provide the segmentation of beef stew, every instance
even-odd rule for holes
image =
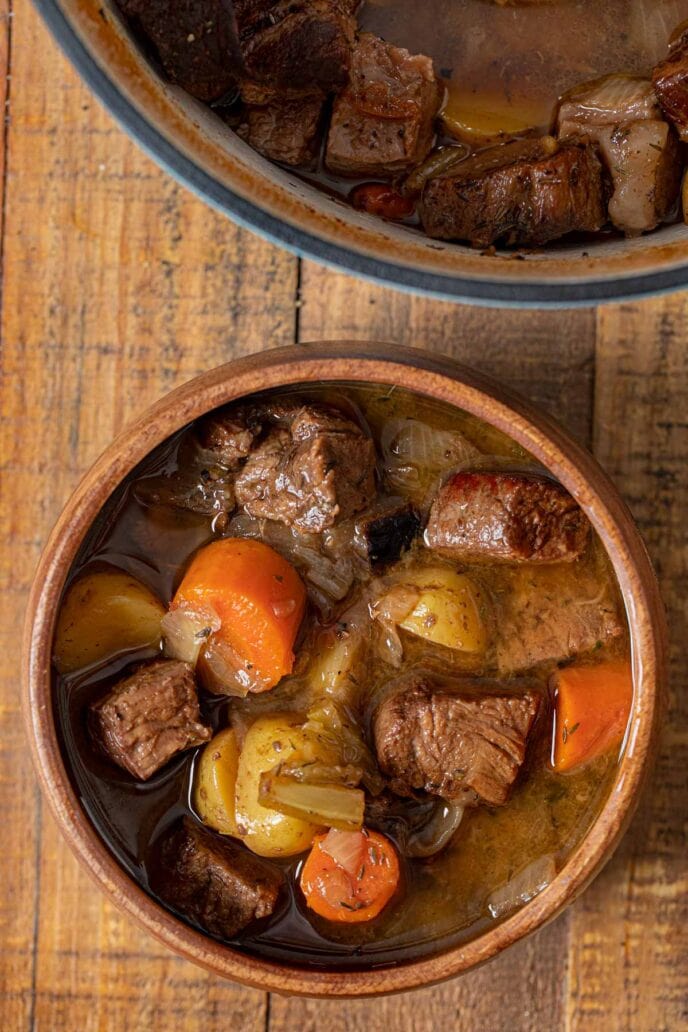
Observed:
[[[169,0],[115,0],[124,18],[167,78],[213,108],[219,119],[257,151],[352,204],[358,210],[417,227],[433,239],[463,242],[481,250],[499,246],[536,249],[566,236],[618,233],[637,237],[679,217],[686,115],[681,100],[687,81],[688,0],[542,0],[536,4],[526,0],[430,0],[420,9],[414,0],[259,0],[194,0],[180,5]]]
[[[56,717],[72,776],[87,812],[119,862],[141,885],[187,921],[246,952],[290,963],[355,969],[420,957],[470,939],[526,902],[556,876],[603,806],[619,759],[632,699],[628,629],[609,560],[574,500],[518,444],[468,414],[387,386],[324,385],[272,392],[213,413],[157,448],[117,489],[82,546],[65,590],[55,642]],[[482,487],[486,552],[459,554],[436,548],[427,521],[450,484],[453,504],[462,479]],[[224,490],[199,512],[193,478],[204,484],[208,465]],[[492,554],[497,520],[494,486],[503,488],[506,553]],[[92,606],[94,579],[110,599],[109,637],[101,642],[102,608]],[[266,473],[242,503],[238,482],[254,459]],[[470,497],[468,527],[473,542],[481,515]],[[270,505],[269,515],[249,512],[256,498]],[[133,700],[123,728],[117,701]],[[263,460],[277,438],[278,464]],[[168,714],[171,736],[156,749]],[[153,612],[160,623],[157,640],[150,635]]]

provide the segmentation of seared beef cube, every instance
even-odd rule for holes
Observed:
[[[674,126],[682,142],[688,142],[688,30],[682,33],[670,46],[668,57],[655,68],[653,74],[653,83],[655,91],[665,115]]]
[[[361,556],[373,565],[397,561],[404,550],[408,549],[420,530],[420,518],[418,513],[410,503],[400,498],[386,498],[380,500],[357,521],[355,526],[354,545]]]
[[[472,802],[475,797],[491,805],[504,804],[525,757],[527,739],[541,704],[541,695],[531,689],[495,692],[492,682],[469,682],[470,694],[433,685],[419,675],[412,675],[404,684],[384,699],[375,712],[373,720],[375,747],[380,768],[391,780],[391,787],[402,794],[420,789],[443,798]]]
[[[238,71],[241,65],[235,25],[229,0],[116,0],[135,29],[139,29],[155,48],[164,69],[169,78],[200,100],[209,101],[219,98],[236,85]]]
[[[494,626],[496,634],[496,664],[501,674],[519,673],[545,662],[562,662],[605,645],[622,635],[623,627],[616,602],[609,589],[600,587],[607,582],[608,572],[596,571],[578,562],[574,566],[524,567],[513,570],[501,569],[494,596]]]
[[[321,96],[294,100],[279,100],[265,106],[251,106],[246,109],[243,120],[237,131],[239,136],[268,159],[295,167],[311,167],[315,164],[319,148],[324,101]]]
[[[210,739],[212,731],[201,722],[196,685],[190,665],[176,660],[159,660],[142,666],[135,673],[118,684],[101,700],[91,707],[89,723],[92,734],[108,758],[144,782],[179,752],[201,744]]]
[[[253,921],[269,916],[273,912],[283,881],[278,870],[252,854],[232,839],[214,834],[189,817],[184,817],[158,846],[153,864],[152,887],[162,900],[211,934],[230,939]]]
[[[325,161],[330,171],[347,176],[391,176],[407,170],[424,159],[433,144],[434,122],[441,100],[441,92],[431,59],[423,55],[412,56],[407,50],[397,48],[370,34],[361,34],[354,49],[349,84],[335,101],[328,136]]]
[[[561,485],[543,476],[528,474],[480,471],[455,473],[441,486],[431,508],[425,539],[428,547],[463,561],[516,562],[571,562],[581,555],[589,539],[589,522],[577,503]]]
[[[260,433],[262,425],[259,412],[255,411],[248,411],[242,407],[238,408],[229,407],[211,413],[201,421],[198,431],[198,439],[201,447],[211,453],[216,464],[231,470],[237,468],[243,459],[248,457],[256,438]]]
[[[321,532],[362,509],[375,493],[375,455],[373,443],[356,424],[329,409],[305,406],[286,416],[290,428],[276,426],[250,456],[235,481],[237,500],[252,517],[277,520],[305,533]]]
[[[613,188],[608,210],[612,224],[630,236],[651,230],[670,215],[676,204],[680,187],[682,164],[678,140],[672,128],[664,120],[650,81],[630,76],[614,75],[581,85],[569,93],[560,106],[558,121],[560,140],[575,138],[596,145],[607,168]]]
[[[502,239],[507,245],[539,246],[574,231],[598,231],[607,221],[605,180],[600,162],[591,146],[567,145],[560,148],[552,137],[534,141],[521,141],[489,149],[455,166],[445,174],[428,180],[418,209],[426,235],[438,239],[469,241],[474,247],[485,248]]]
[[[233,0],[245,74],[250,79],[266,85],[296,89],[317,87],[325,94],[343,87],[347,82],[356,23],[351,4],[345,0]]]

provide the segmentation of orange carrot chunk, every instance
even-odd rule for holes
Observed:
[[[559,772],[566,772],[597,757],[622,741],[627,726],[633,698],[633,684],[631,667],[627,661],[613,660],[593,666],[572,666],[561,669],[553,675],[552,682],[555,693],[555,715],[552,756],[553,768]]]
[[[172,602],[172,606],[211,606],[219,618],[220,626],[211,637],[210,644],[218,640],[227,644],[253,674],[263,690],[274,686],[292,670],[294,661],[293,645],[305,610],[306,592],[297,572],[288,561],[264,543],[249,539],[228,538],[215,541],[201,549],[194,557]]]
[[[357,923],[370,920],[379,914],[396,892],[400,878],[399,862],[395,848],[385,836],[373,831],[345,832],[332,829],[328,834],[317,836],[301,873],[300,885],[309,908],[327,920],[349,923]]]

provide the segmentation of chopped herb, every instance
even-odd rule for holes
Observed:
[[[359,881],[362,880],[365,874],[365,870],[366,870],[365,864],[363,864],[360,869],[358,873],[357,878]]]
[[[580,722],[578,722],[569,730],[568,735],[569,737],[573,735],[576,732],[580,725]]]

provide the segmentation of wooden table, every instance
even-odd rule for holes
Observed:
[[[687,857],[685,837],[688,759],[687,591],[688,559],[688,296],[563,313],[486,311],[403,296],[297,260],[211,212],[154,166],[117,128],[67,66],[29,5],[0,0],[0,63],[7,71],[7,126],[2,150],[0,455],[3,546],[0,555],[0,790],[2,794],[0,924],[0,1030],[271,1030],[465,1030],[469,1032],[677,1032],[688,1027]],[[549,927],[481,970],[438,988],[372,1002],[289,1000],[223,982],[169,953],[118,913],[97,891],[64,846],[36,786],[24,742],[19,706],[18,651],[25,599],[41,547],[62,505],[81,475],[126,421],[175,385],[233,356],[271,346],[319,338],[389,339],[450,353],[503,379],[555,413],[602,460],[634,510],[660,574],[672,627],[672,705],[653,786],[617,856],[579,902]]]

